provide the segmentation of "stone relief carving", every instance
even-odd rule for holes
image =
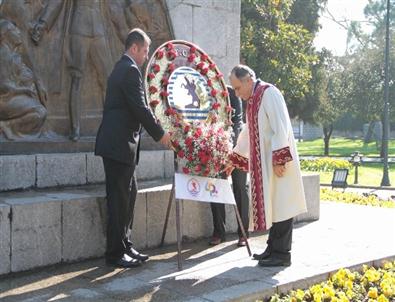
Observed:
[[[0,17],[2,21],[1,36],[1,66],[13,66],[1,69],[0,112],[0,142],[10,140],[26,140],[39,137],[43,140],[60,139],[68,136],[75,141],[83,137],[94,137],[101,117],[107,77],[111,71],[113,65],[123,51],[123,41],[130,29],[134,27],[139,27],[146,31],[153,40],[152,51],[160,44],[173,38],[171,25],[167,15],[165,0],[0,0]],[[10,32],[16,32],[24,47],[10,47]],[[25,88],[28,71],[30,70],[30,90],[18,95],[14,92]],[[9,83],[18,89],[11,91]]]

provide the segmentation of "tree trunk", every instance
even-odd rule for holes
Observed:
[[[332,124],[328,126],[323,126],[324,140],[324,154],[325,156],[329,156],[329,144],[330,138],[332,134],[333,130],[333,124]]]
[[[374,121],[370,121],[369,124],[367,131],[364,138],[364,144],[369,144],[367,143],[371,142],[372,137],[375,124],[375,122]]]

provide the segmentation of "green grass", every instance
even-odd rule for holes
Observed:
[[[362,139],[331,138],[329,145],[329,156],[350,156],[353,152],[358,151],[366,156],[379,156],[380,151],[376,149],[376,144],[373,142],[368,144],[364,146]],[[322,138],[311,141],[306,141],[297,143],[299,155],[304,156],[319,156],[324,155],[324,142]],[[395,139],[389,140],[389,150],[388,152],[389,156],[395,156]]]
[[[368,186],[380,186],[382,178],[383,172],[383,168],[382,164],[371,163],[367,164],[364,164],[358,168],[358,184]],[[320,172],[320,183],[325,184],[330,184],[333,176],[333,172]],[[395,165],[391,164],[393,165],[389,165],[389,174],[391,186],[395,188]],[[349,172],[348,179],[347,177],[347,182],[349,185],[354,183],[355,168],[353,167]],[[309,172],[303,171],[303,173],[319,173],[317,172]]]

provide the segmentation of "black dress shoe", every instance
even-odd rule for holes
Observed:
[[[253,254],[253,260],[261,260],[269,258],[271,254],[271,252],[267,247],[266,249],[263,253],[259,254]]]
[[[119,259],[106,259],[106,263],[109,265],[118,267],[123,268],[129,268],[136,267],[141,265],[141,261],[137,259],[132,258],[126,254],[125,254]]]
[[[266,267],[271,267],[286,266],[290,266],[291,264],[291,263],[290,259],[283,259],[270,257],[265,259],[259,260],[258,264],[261,266]]]
[[[127,253],[131,258],[136,259],[143,262],[149,259],[149,256],[145,254],[139,253],[138,251],[131,247]]]

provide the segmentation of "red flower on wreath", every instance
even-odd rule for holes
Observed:
[[[160,92],[160,96],[163,97],[167,97],[169,94],[167,91],[163,90]]]
[[[150,106],[154,108],[155,107],[161,102],[158,100],[153,100],[149,103],[150,105]]]
[[[153,64],[152,67],[152,69],[154,73],[158,73],[160,70],[160,66],[157,64]]]
[[[149,92],[152,94],[156,93],[158,90],[155,86],[150,86],[149,88]]]
[[[216,64],[215,63],[211,63],[210,62],[209,67],[211,70],[215,70],[216,66]]]
[[[208,73],[209,69],[206,67],[204,68],[199,72],[203,75],[206,75]]]
[[[225,108],[226,112],[229,113],[233,111],[233,108],[231,106],[227,105]]]
[[[210,96],[216,97],[217,93],[217,90],[216,89],[212,89],[210,93],[212,95]]]
[[[190,49],[190,53],[195,53],[196,51],[196,47],[195,46],[191,46]]]
[[[165,115],[167,116],[171,116],[176,114],[177,113],[176,110],[171,107],[167,108],[165,111]]]
[[[188,59],[187,57],[188,62],[193,62],[195,60],[196,56],[194,53],[191,53],[188,57]]]
[[[204,54],[201,54],[201,58],[200,56],[201,60],[201,61],[205,61],[208,60],[208,55]]]
[[[155,74],[151,72],[151,73],[148,74],[147,77],[149,80],[153,80],[151,79],[155,78]]]
[[[191,137],[187,137],[185,140],[186,147],[187,146],[191,146],[193,142],[193,138]]]
[[[196,69],[203,69],[203,68],[205,64],[204,62],[201,62],[196,65]]]
[[[174,49],[174,43],[173,45],[170,41],[168,44],[167,42],[166,48],[167,46],[167,50],[171,50]]]
[[[167,55],[170,60],[174,60],[177,56],[177,54],[175,50],[173,49],[172,49],[168,51]]]
[[[167,86],[169,82],[168,78],[164,76],[161,81],[161,82],[163,86]]]
[[[226,90],[225,90],[221,92],[221,95],[224,97],[228,97],[229,95],[228,91]]]
[[[164,51],[161,49],[159,49],[156,54],[156,58],[159,60],[163,58],[164,56]]]
[[[207,80],[207,84],[209,87],[213,87],[213,84],[211,79],[209,79]]]
[[[183,131],[184,129],[184,133],[188,133],[190,131],[191,127],[188,123],[186,126],[185,124]]]
[[[189,170],[187,167],[183,167],[182,169],[184,174],[189,174],[190,171]]]
[[[175,67],[175,64],[174,63],[170,63],[167,68],[167,69],[170,73],[174,71]]]
[[[212,109],[214,110],[218,110],[221,105],[219,102],[216,102],[212,104]]]
[[[215,77],[216,77],[216,79],[220,80],[223,76],[223,74],[222,73],[218,73]]]

